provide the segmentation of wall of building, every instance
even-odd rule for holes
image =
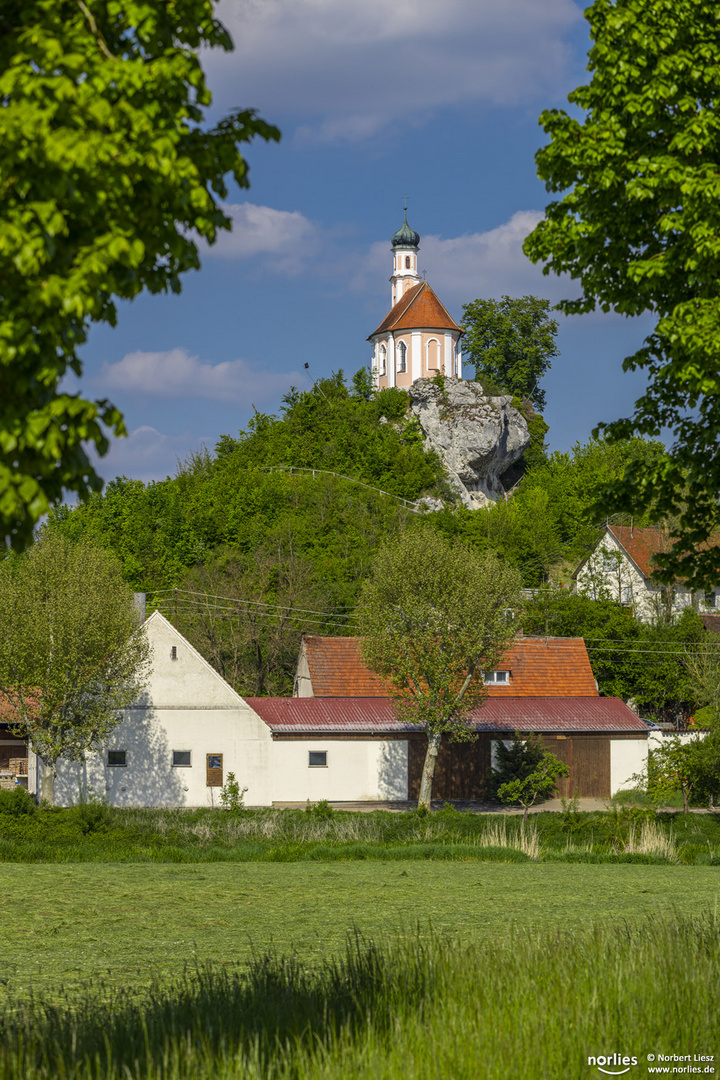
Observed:
[[[83,764],[60,762],[55,791],[56,805],[70,805],[89,797],[101,798],[116,806],[192,807],[218,805],[220,788],[207,786],[207,755],[222,755],[222,782],[233,771],[240,786],[249,788],[245,797],[246,805],[268,805],[271,801],[272,743],[269,728],[247,707],[243,709],[129,709],[123,721],[99,751],[88,753]],[[126,766],[108,765],[108,753],[112,750],[126,751]],[[190,752],[190,766],[173,766],[173,751]]]
[[[646,622],[653,622],[666,617],[666,591],[648,580],[622,550],[617,541],[609,533],[605,533],[593,553],[577,573],[577,591],[596,599],[607,598],[629,606],[637,619]],[[700,613],[718,613],[718,595],[715,591],[709,595],[694,593],[681,584],[673,586],[671,610],[673,616],[679,616],[686,608],[694,606]]]
[[[358,739],[290,739],[276,738],[272,746],[273,764],[273,801],[279,802],[356,801],[400,801],[408,798],[408,745],[406,740]],[[310,751],[327,752],[327,767],[309,766]]]
[[[611,753],[611,795],[615,795],[619,790],[630,788],[635,786],[632,776],[639,773],[644,769],[647,762],[648,744],[648,739],[619,739],[611,741],[610,747]]]

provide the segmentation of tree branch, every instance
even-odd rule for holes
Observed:
[[[77,5],[84,16],[97,43],[100,49],[108,59],[114,62],[116,59],[110,51],[104,38],[98,27],[96,22],[92,14],[84,2],[84,0],[76,0]]]

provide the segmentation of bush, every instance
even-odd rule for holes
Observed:
[[[9,815],[15,817],[32,814],[36,811],[37,807],[34,798],[20,785],[16,785],[12,790],[0,790],[0,814]]]

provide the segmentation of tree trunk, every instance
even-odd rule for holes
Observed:
[[[41,801],[54,806],[54,785],[57,774],[57,769],[56,762],[49,762],[43,761],[42,790]]]
[[[432,789],[434,774],[442,737],[442,732],[428,732],[428,744],[421,781],[418,806],[426,806],[429,810],[432,796]]]
[[[683,813],[688,814],[689,807],[689,803],[688,790],[685,786],[682,787],[683,805]]]
[[[523,823],[524,825],[527,824],[529,812],[530,805],[529,804],[524,806],[524,810]]]

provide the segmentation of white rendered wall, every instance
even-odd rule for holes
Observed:
[[[137,806],[204,806],[216,802],[220,789],[207,787],[206,754],[223,754],[223,780],[232,770],[242,787],[247,786],[246,803],[264,805],[270,802],[272,738],[269,729],[241,698],[166,619],[155,611],[143,625],[153,653],[148,687],[135,707],[125,711],[123,720],[99,750],[87,753],[85,763],[59,762],[55,793],[57,805],[72,803],[90,795],[107,799],[112,805]],[[127,766],[107,766],[107,750],[126,750]],[[191,751],[191,767],[172,767],[173,750]]]
[[[406,800],[408,796],[408,745],[406,740],[314,739],[292,740],[276,739],[273,744],[273,801],[280,802],[355,801]],[[327,751],[327,767],[309,767],[309,751]]]
[[[268,728],[253,711],[246,707],[242,709],[131,709],[101,751],[88,753],[83,764],[60,762],[55,788],[56,805],[70,805],[88,797],[104,798],[112,805],[142,807],[154,806],[187,807],[218,805],[220,789],[207,787],[206,754],[223,754],[223,780],[233,771],[241,787],[248,787],[245,799],[247,805],[268,805],[271,801],[271,736]],[[126,750],[126,767],[107,765],[107,750]],[[191,751],[191,766],[172,766],[173,750]]]
[[[620,790],[636,786],[631,776],[640,773],[647,763],[648,739],[617,739],[610,742],[610,772],[611,796]]]

